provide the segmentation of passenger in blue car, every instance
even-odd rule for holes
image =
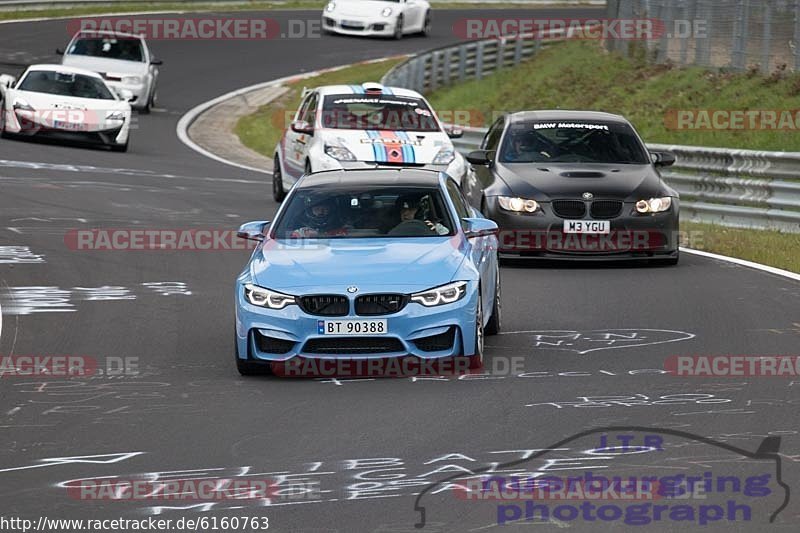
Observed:
[[[418,197],[414,197],[406,195],[398,197],[397,206],[399,210],[400,222],[389,234],[394,235],[407,232],[415,227],[422,229],[427,225],[427,229],[440,235],[446,235],[450,233],[450,230],[438,221],[432,221],[427,218],[429,214],[426,209],[420,213],[423,201]],[[426,196],[424,200],[426,204],[430,204],[430,198]],[[417,218],[419,212],[421,217]]]

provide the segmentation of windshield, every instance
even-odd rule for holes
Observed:
[[[136,38],[96,37],[90,38],[81,38],[76,40],[68,50],[67,53],[73,55],[79,55],[129,61],[144,62],[144,55],[140,39]]]
[[[412,187],[320,187],[299,189],[288,199],[289,203],[276,225],[273,235],[276,239],[337,238],[429,237],[453,235],[454,226],[439,189]]]
[[[507,163],[567,163],[571,162],[621,164],[648,164],[650,161],[634,130],[627,124],[612,122],[596,122],[561,121],[557,122],[529,122],[512,124],[509,128],[500,149],[499,161]]]
[[[63,96],[107,100],[114,100],[115,98],[103,81],[98,78],[79,74],[50,71],[30,71],[16,88],[17,90],[51,94]]]
[[[410,131],[438,132],[440,128],[432,112],[424,100],[418,98],[387,95],[363,95],[341,94],[325,96],[323,104],[323,115],[321,123],[324,128],[369,130]]]

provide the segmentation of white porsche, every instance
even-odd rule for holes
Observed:
[[[7,75],[0,76],[0,134],[4,137],[42,137],[105,145],[116,151],[124,152],[128,148],[131,119],[131,107],[128,101],[132,96],[130,92],[121,90],[119,95],[108,86],[100,75],[91,71],[60,65],[39,64],[28,67],[18,81]]]
[[[430,5],[427,0],[330,0],[324,9],[322,17],[322,27],[324,31],[348,35],[392,37],[400,40],[405,34],[419,33],[426,36],[430,34],[432,22]]]
[[[325,170],[385,167],[423,167],[443,171],[461,183],[469,168],[463,156],[456,151],[451,139],[459,137],[464,133],[456,129],[446,130],[423,96],[412,90],[386,86],[376,83],[365,83],[361,85],[330,85],[307,90],[291,123],[284,132],[274,152],[273,195],[276,201],[281,201],[287,192],[302,175]]]

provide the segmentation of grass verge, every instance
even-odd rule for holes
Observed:
[[[700,250],[743,259],[787,270],[796,273],[800,273],[800,234],[784,233],[776,231],[767,231],[732,228],[716,225],[681,221],[681,230],[687,237],[689,247]]]
[[[489,118],[507,111],[530,109],[594,109],[623,115],[632,121],[646,142],[779,151],[800,151],[800,137],[797,130],[707,130],[670,129],[667,124],[670,110],[796,110],[800,91],[800,74],[779,69],[767,77],[754,70],[738,73],[706,69],[701,67],[648,64],[643,57],[629,58],[607,52],[595,41],[572,41],[552,45],[527,62],[481,79],[441,89],[428,96],[435,109],[443,110],[476,110],[475,115]]]
[[[235,127],[234,131],[244,145],[266,156],[271,158],[284,128],[288,126],[287,117],[299,107],[303,87],[312,87],[324,85],[343,84],[360,84],[367,81],[379,81],[382,75],[393,66],[403,60],[403,58],[393,58],[388,60],[366,63],[361,63],[335,71],[296,81],[287,86],[291,89],[280,98],[266,105],[260,107],[255,113],[240,118]]]

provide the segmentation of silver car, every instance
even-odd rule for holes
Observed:
[[[65,51],[55,50],[58,54],[63,54],[62,64],[93,71],[99,73],[110,87],[116,91],[125,90],[129,91],[134,95],[130,106],[144,114],[149,113],[155,102],[157,82],[159,72],[158,67],[163,61],[154,58],[143,37],[124,33],[92,30],[78,32],[69,43]]]

